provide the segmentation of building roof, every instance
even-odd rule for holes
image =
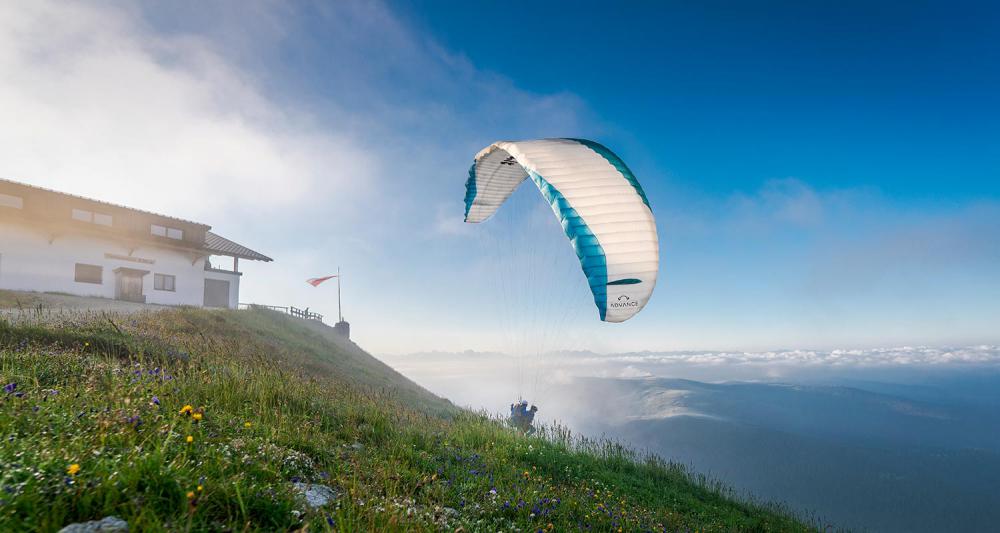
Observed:
[[[260,253],[227,239],[208,230],[205,239],[205,249],[213,254],[269,262],[273,259]]]
[[[202,226],[207,230],[212,226],[201,223],[181,218],[145,210],[134,208],[111,202],[104,201],[64,192],[44,187],[29,184],[5,178],[0,177],[0,182],[54,194],[62,196],[113,207],[154,216],[187,224]]]
[[[103,228],[109,231],[116,231],[127,236],[137,237],[147,240],[151,239],[162,245],[184,245],[214,255],[221,255],[270,262],[271,258],[209,231],[212,226],[179,218],[76,195],[2,178],[0,178],[0,191],[10,191],[20,195],[38,194],[45,198],[42,205],[49,206],[53,199],[47,195],[53,195],[57,198],[68,199],[106,206],[119,213],[125,212],[140,217],[137,221],[133,218],[132,225],[121,228],[115,223],[116,228]],[[142,230],[135,226],[149,223],[160,224],[160,219],[182,224],[185,229],[183,241],[171,242],[166,238],[150,236],[148,224]],[[51,220],[51,215],[43,212],[41,220]],[[204,233],[204,243],[200,238]],[[40,216],[35,212],[36,219]]]

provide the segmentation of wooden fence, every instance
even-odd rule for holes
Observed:
[[[318,313],[312,312],[307,309],[300,309],[293,306],[275,306],[262,304],[248,303],[239,303],[239,309],[266,309],[283,313],[300,319],[323,321],[323,315]]]

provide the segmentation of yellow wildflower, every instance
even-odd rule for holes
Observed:
[[[81,468],[79,464],[73,463],[75,464],[70,464],[67,468],[67,474],[70,475],[75,475],[79,472]]]
[[[187,497],[188,499],[192,499],[195,497],[195,493],[192,491],[188,491],[187,493]]]
[[[244,427],[246,428],[250,428],[252,426],[251,422],[248,421],[244,423]]]
[[[179,412],[179,414],[189,414],[193,411],[193,407],[190,405],[185,405]]]
[[[188,443],[192,443],[194,440],[193,436],[189,435],[186,438],[186,442]]]
[[[203,487],[202,485],[198,485],[196,489],[199,492],[203,491]]]
[[[196,421],[200,421],[203,417],[202,413],[198,412],[194,412],[191,416]]]

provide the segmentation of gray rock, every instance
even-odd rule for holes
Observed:
[[[129,531],[128,523],[120,518],[113,516],[109,516],[99,520],[70,524],[59,530],[59,533],[104,533],[111,532],[120,533]]]
[[[326,505],[337,499],[339,495],[334,489],[325,485],[297,482],[293,484],[295,489],[305,497],[306,502],[310,507],[315,508],[321,507]]]

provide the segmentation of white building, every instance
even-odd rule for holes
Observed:
[[[0,289],[56,292],[159,304],[237,308],[241,275],[238,269],[238,259],[272,261],[268,257],[211,232],[211,226],[0,179]],[[230,259],[212,263],[212,256],[232,258],[232,271],[218,267]]]

